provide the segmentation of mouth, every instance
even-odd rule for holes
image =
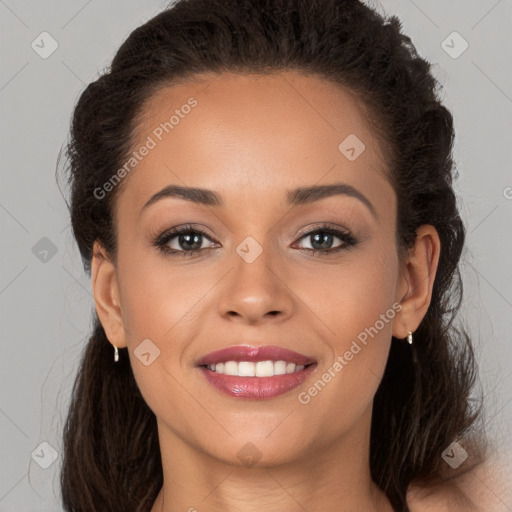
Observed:
[[[285,393],[302,384],[317,366],[316,360],[301,354],[280,347],[272,346],[258,347],[236,346],[226,348],[209,354],[198,361],[197,365],[208,382],[219,391],[232,397],[250,399],[269,399]]]

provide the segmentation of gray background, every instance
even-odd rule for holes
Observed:
[[[0,253],[0,323],[2,327],[0,369],[0,512],[60,511],[58,495],[59,458],[45,470],[38,463],[50,463],[51,450],[40,443],[48,442],[60,456],[60,437],[77,358],[88,337],[93,303],[89,279],[85,275],[71,234],[67,209],[54,177],[58,153],[65,142],[73,106],[81,90],[105,68],[130,31],[160,11],[167,2],[154,0],[105,2],[77,0],[63,2],[45,1],[0,0],[0,39],[1,57],[0,80],[1,158],[0,215],[2,249]],[[434,64],[434,72],[444,85],[443,98],[456,120],[455,157],[460,176],[456,184],[468,236],[462,269],[466,294],[463,315],[473,331],[480,370],[482,391],[486,394],[488,427],[511,476],[512,363],[512,288],[511,241],[512,211],[511,134],[512,108],[511,37],[512,4],[510,0],[436,1],[382,0],[379,7],[389,14],[397,14],[421,55]],[[59,43],[56,51],[44,60],[30,45],[45,30]],[[456,30],[470,46],[457,59],[447,54],[441,43]],[[495,510],[512,511],[512,504],[504,504],[502,488],[488,481],[481,483],[496,494]],[[446,42],[457,52],[462,48],[460,39]]]

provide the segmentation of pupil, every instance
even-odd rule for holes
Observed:
[[[312,244],[314,249],[315,247],[315,243],[319,241],[321,245],[322,246],[317,248],[321,250],[329,249],[331,245],[332,240],[331,239],[332,235],[328,233],[320,234],[316,234],[312,235],[314,240],[313,244]]]
[[[200,239],[201,235],[199,234],[189,235],[191,234],[181,234],[180,237],[179,241],[183,248],[188,248],[193,250],[198,249],[201,247]],[[195,242],[196,246],[191,246],[186,244],[190,244],[190,243],[194,244]]]

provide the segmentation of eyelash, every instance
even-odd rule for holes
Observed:
[[[181,234],[199,234],[209,239],[211,238],[206,232],[199,228],[188,225],[169,229],[157,237],[152,244],[166,256],[178,256],[191,257],[206,249],[197,249],[189,251],[171,249],[166,246],[172,239]],[[330,254],[337,253],[343,250],[347,250],[356,245],[360,242],[360,236],[356,233],[352,233],[347,230],[345,231],[327,224],[318,227],[313,230],[303,234],[298,238],[301,240],[317,233],[326,233],[337,237],[344,243],[333,249],[319,250],[306,248],[301,250],[312,252],[314,256],[318,254]]]

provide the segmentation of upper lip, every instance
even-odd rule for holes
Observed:
[[[223,362],[230,361],[242,361],[257,362],[271,360],[277,361],[282,360],[304,366],[316,362],[316,360],[312,358],[291,350],[272,345],[262,346],[256,346],[238,345],[224,348],[210,353],[200,358],[197,362],[198,366],[212,365]]]

